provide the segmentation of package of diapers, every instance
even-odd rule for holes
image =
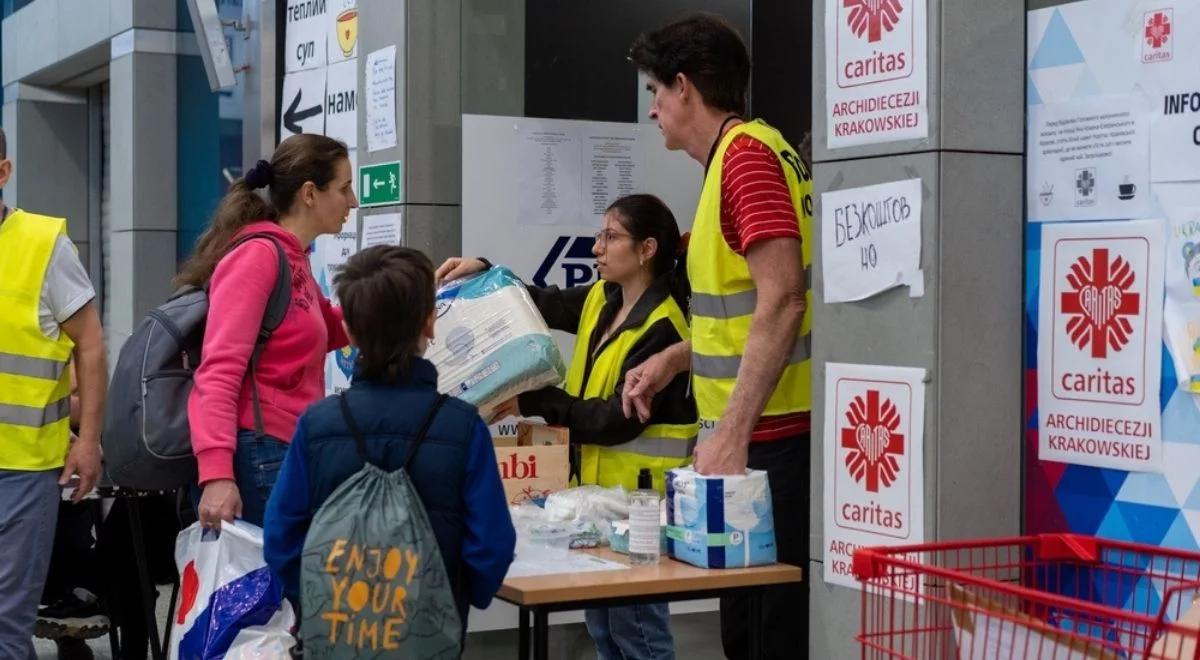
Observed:
[[[706,476],[698,474],[690,466],[668,471],[666,481],[667,543],[669,555],[681,561],[703,568],[731,568],[775,564],[777,556],[770,489],[766,471],[748,470],[745,475],[723,476]]]
[[[565,366],[556,342],[522,282],[506,267],[494,267],[482,273],[446,284],[436,294],[435,340],[431,341],[425,356],[437,367],[439,374],[438,391],[464,400],[479,408],[481,416],[488,419],[494,407],[521,393],[560,384],[565,376]]]

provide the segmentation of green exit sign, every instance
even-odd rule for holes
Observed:
[[[373,207],[399,204],[401,200],[401,162],[392,162],[360,166],[358,176],[360,203],[360,207]]]

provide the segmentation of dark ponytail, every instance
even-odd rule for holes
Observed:
[[[323,191],[334,178],[338,161],[348,158],[347,146],[340,141],[320,135],[302,134],[287,138],[277,147],[270,161],[261,160],[240,179],[234,182],[219,204],[209,227],[199,239],[193,255],[184,265],[174,282],[175,286],[189,285],[199,287],[207,286],[219,261],[229,250],[235,237],[246,225],[264,220],[277,222],[281,213],[290,210],[300,189],[306,182],[311,181]],[[260,188],[267,188],[270,202],[255,190]]]
[[[686,272],[686,237],[681,235],[674,215],[662,200],[651,194],[633,194],[617,200],[607,209],[616,213],[622,225],[636,241],[641,242],[651,238],[656,239],[657,249],[652,262],[652,271],[656,278],[671,274],[671,290],[678,303],[686,310],[690,292]]]

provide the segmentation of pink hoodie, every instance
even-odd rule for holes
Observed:
[[[188,407],[193,449],[198,461],[200,484],[219,479],[233,479],[237,431],[255,428],[249,379],[244,377],[277,272],[277,248],[266,238],[251,240],[237,247],[219,262],[210,283],[208,316],[202,351],[202,362],[196,373]],[[285,248],[292,272],[292,301],[283,321],[266,344],[258,362],[257,377],[265,434],[290,443],[298,418],[305,408],[325,395],[324,365],[327,352],[344,347],[348,341],[341,324],[341,310],[333,307],[322,294],[313,277],[307,256],[297,237],[269,220],[249,225],[238,234],[269,233]]]

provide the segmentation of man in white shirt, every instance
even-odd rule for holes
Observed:
[[[76,502],[93,489],[101,471],[100,435],[107,381],[104,343],[94,290],[61,221],[0,205],[0,335],[0,411],[0,658],[35,658],[31,637],[53,544],[61,488],[79,476],[73,497]],[[79,436],[69,443],[69,379],[66,373],[68,359],[75,364],[78,377],[80,410]],[[6,138],[0,129],[0,189],[7,184],[14,166],[7,158]],[[33,289],[37,291],[37,333],[32,323]],[[40,282],[40,288],[28,286],[28,282]],[[27,242],[30,236],[42,242]],[[22,318],[25,308],[31,315]]]

